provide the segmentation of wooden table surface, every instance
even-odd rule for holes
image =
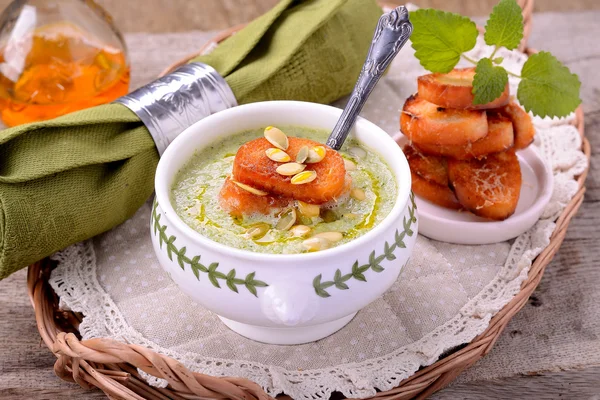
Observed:
[[[517,398],[548,399],[600,399],[600,72],[600,48],[597,41],[600,36],[600,10],[560,14],[550,13],[536,14],[530,43],[532,47],[551,51],[580,76],[586,119],[586,133],[592,145],[592,161],[584,203],[571,225],[561,249],[548,268],[540,286],[528,304],[511,322],[490,354],[462,376],[450,387],[433,396],[437,399],[494,399]],[[24,270],[0,282],[0,399],[105,399],[101,392],[83,390],[76,385],[63,382],[54,375],[52,368],[55,358],[41,341],[37,331],[33,312],[26,294]]]

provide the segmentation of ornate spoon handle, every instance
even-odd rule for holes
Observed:
[[[375,31],[371,46],[359,77],[348,102],[341,116],[325,144],[336,150],[339,150],[349,133],[364,104],[383,73],[409,38],[412,32],[412,25],[409,20],[408,12],[404,6],[400,6],[381,16]]]

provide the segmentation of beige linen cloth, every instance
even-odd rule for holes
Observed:
[[[433,363],[445,352],[470,341],[487,327],[491,317],[517,294],[533,260],[548,243],[556,218],[577,190],[576,176],[584,170],[587,160],[580,150],[581,142],[577,130],[567,123],[573,117],[561,120],[535,120],[537,135],[535,146],[554,169],[554,194],[541,219],[534,227],[513,241],[481,246],[464,246],[438,242],[419,236],[412,259],[391,289],[379,299],[358,313],[349,325],[333,335],[318,342],[295,346],[278,346],[262,344],[244,338],[227,329],[216,316],[196,304],[175,286],[158,264],[152,249],[149,232],[150,204],[146,204],[131,220],[107,233],[87,242],[75,245],[55,255],[60,264],[52,275],[51,283],[61,299],[61,306],[84,313],[80,329],[83,339],[106,337],[142,345],[177,359],[193,370],[207,374],[242,376],[258,382],[271,396],[283,392],[296,399],[323,399],[336,390],[349,397],[365,397],[394,387],[420,367]],[[413,50],[407,44],[376,89],[362,114],[392,135],[398,132],[398,112],[407,96],[416,90],[416,77],[424,72],[413,55]],[[151,45],[166,50],[157,54],[148,50],[142,35],[129,42],[137,85],[147,81],[159,71],[163,60],[176,60],[187,49],[196,47],[209,36],[199,34],[182,43],[180,35],[153,36],[165,42]],[[502,55],[509,70],[518,71],[525,59],[523,55],[506,51]],[[480,41],[470,56],[475,58],[491,54],[491,50]],[[511,91],[515,93],[517,81],[511,78]],[[159,380],[148,378],[153,385],[165,384]]]

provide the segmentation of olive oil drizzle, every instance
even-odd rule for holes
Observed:
[[[368,170],[364,170],[367,174],[371,182],[371,189],[375,196],[374,202],[370,212],[364,215],[360,222],[357,224],[346,233],[344,235],[345,238],[352,239],[358,236],[362,229],[369,229],[374,226],[376,217],[380,207],[381,197],[381,185],[378,179]]]
[[[375,197],[373,205],[368,213],[362,214],[363,217],[350,229],[346,232],[342,232],[345,239],[352,239],[358,236],[361,231],[372,228],[374,226],[376,218],[380,208],[381,197],[380,194],[382,189],[379,181],[372,172],[366,169],[361,169],[362,172],[367,174],[370,181],[370,189]],[[266,246],[272,243],[283,243],[298,242],[303,239],[286,235],[285,232],[279,232],[272,227],[265,236],[270,234],[276,238],[272,241],[266,241],[254,240],[255,243],[262,246]],[[202,204],[196,219],[203,224],[211,226],[220,229],[224,229],[221,225],[206,216],[205,208]],[[232,222],[236,225],[243,229],[242,235],[247,230],[257,224],[263,222],[254,220],[246,222],[244,218],[232,217]],[[195,199],[201,201],[207,187],[203,186]],[[306,225],[315,225],[311,219],[311,223]],[[305,223],[304,218],[301,222]]]

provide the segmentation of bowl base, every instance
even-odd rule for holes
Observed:
[[[284,327],[280,328],[266,327],[250,325],[230,320],[220,316],[219,317],[225,325],[235,332],[249,339],[268,344],[285,345],[291,345],[302,344],[318,340],[326,337],[341,329],[353,319],[356,313],[354,313],[333,321],[317,325],[298,327]]]

